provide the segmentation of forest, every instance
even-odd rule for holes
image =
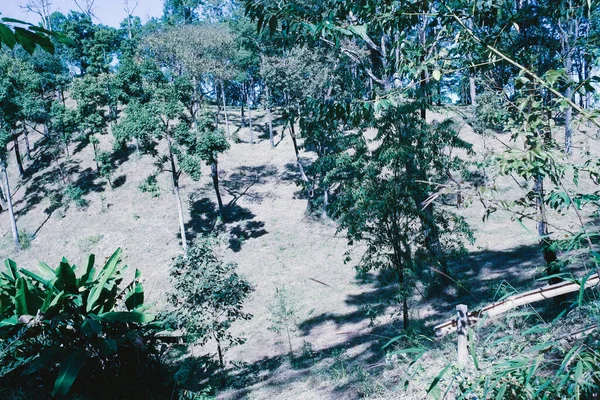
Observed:
[[[352,0],[119,0],[111,13],[125,16],[118,26],[105,25],[97,15],[115,5],[89,0],[29,0],[20,0],[15,8],[0,5],[0,259],[0,399],[8,399],[538,399],[597,399],[600,393],[600,84],[600,3],[596,0]],[[147,17],[146,5],[160,2],[163,15]],[[18,8],[27,14],[27,21],[10,12]]]

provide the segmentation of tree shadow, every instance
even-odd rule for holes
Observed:
[[[127,178],[126,175],[121,175],[119,176],[113,180],[112,185],[112,187],[113,189],[118,188],[124,185],[126,181]]]
[[[266,164],[261,166],[244,166],[236,168],[228,177],[228,179],[222,181],[222,186],[227,193],[232,196],[232,200],[227,204],[230,206],[236,203],[240,198],[245,197],[252,202],[259,203],[263,200],[263,196],[259,193],[251,190],[255,185],[264,184],[266,180],[277,175],[278,170],[273,164]]]
[[[264,229],[265,223],[261,221],[247,221],[247,222],[238,224],[230,230],[229,247],[235,252],[239,252],[241,249],[243,243],[249,239],[257,238],[263,236],[269,232]]]
[[[268,233],[264,228],[264,222],[260,221],[252,221],[257,216],[248,209],[235,204],[230,204],[225,207],[224,212],[224,219],[223,223],[218,223],[219,212],[217,204],[213,201],[205,197],[190,201],[190,220],[185,224],[186,234],[190,240],[194,240],[198,235],[205,235],[213,233],[227,232],[229,236],[229,245],[232,250],[237,252],[241,250],[241,247],[245,240],[256,238]],[[232,228],[228,228],[233,224]]]

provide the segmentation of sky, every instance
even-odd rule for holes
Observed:
[[[94,11],[96,18],[94,22],[116,27],[118,27],[120,23],[125,17],[124,4],[124,0],[95,0]],[[0,12],[2,17],[7,17],[14,18],[37,24],[40,20],[39,15],[32,13],[28,13],[20,7],[27,4],[30,0],[0,0]],[[162,15],[163,7],[163,0],[138,0],[138,5],[133,14],[140,17],[143,23],[147,22],[151,17],[158,17]],[[71,10],[78,10],[74,0],[51,0],[52,5],[51,7],[52,11],[59,11],[66,15]],[[135,0],[130,0],[130,4],[135,4]]]

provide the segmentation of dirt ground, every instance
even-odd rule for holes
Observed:
[[[250,145],[248,128],[239,129],[240,114],[232,110],[230,118],[241,140],[220,158],[220,175],[223,199],[228,208],[225,226],[223,257],[239,265],[239,272],[252,282],[254,290],[245,308],[255,317],[234,326],[235,334],[248,338],[245,344],[229,349],[225,359],[238,366],[232,374],[237,382],[219,395],[224,398],[279,399],[333,399],[354,398],[366,390],[349,377],[352,366],[361,365],[367,369],[385,362],[381,347],[388,339],[401,332],[401,322],[395,314],[396,307],[386,302],[396,292],[393,286],[383,285],[375,278],[362,282],[357,280],[353,266],[360,253],[360,247],[352,250],[353,261],[344,264],[345,252],[349,250],[343,233],[336,234],[335,223],[307,217],[305,195],[295,183],[299,177],[290,136],[277,128],[276,147],[271,149],[265,115],[259,111],[254,123],[258,140]],[[34,149],[32,161],[26,161],[27,177],[20,181],[13,161],[9,170],[19,229],[32,237],[30,248],[14,254],[7,212],[0,214],[1,243],[0,256],[13,258],[21,266],[34,270],[39,260],[55,266],[63,256],[80,264],[91,251],[102,261],[120,246],[127,264],[142,271],[147,295],[157,310],[163,305],[171,261],[181,252],[175,203],[167,174],[159,176],[161,195],[155,199],[137,188],[154,169],[152,158],[138,156],[133,149],[120,157],[118,171],[113,175],[118,187],[110,189],[105,180],[95,177],[92,147],[79,148],[74,144],[68,167],[86,190],[87,208],[48,211],[50,200],[60,178],[56,164],[48,155]],[[520,225],[500,212],[482,224],[483,206],[473,197],[468,208],[455,211],[469,219],[477,239],[465,257],[454,262],[457,280],[471,292],[467,296],[455,287],[448,287],[443,296],[429,300],[416,293],[411,302],[412,316],[426,328],[452,316],[455,304],[460,300],[479,306],[498,295],[498,288],[529,288],[539,284],[541,260],[533,224]],[[188,232],[192,237],[212,231],[217,214],[216,201],[209,177],[210,170],[205,166],[203,179],[196,183],[184,177],[182,187]],[[291,335],[295,355],[309,363],[293,362],[288,356],[287,338],[271,330],[276,288],[283,287],[290,293],[297,309],[297,328]],[[496,138],[477,136],[465,123],[460,134],[474,145],[478,157],[488,157],[503,146]],[[112,144],[108,134],[101,137],[101,147],[108,150]],[[516,185],[507,181],[498,181],[513,196]],[[193,349],[195,354],[215,353],[210,343],[206,348]],[[302,161],[308,164],[313,155],[302,150]],[[432,119],[444,117],[434,113]]]

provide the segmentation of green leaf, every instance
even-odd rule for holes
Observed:
[[[10,49],[13,49],[15,44],[16,44],[16,40],[13,31],[7,26],[3,24],[0,24],[0,44],[3,43],[7,45]]]
[[[82,286],[89,282],[94,280],[95,271],[94,267],[95,261],[95,255],[91,253],[88,257],[87,264],[86,266],[84,275],[80,278],[78,283],[80,287],[81,286]]]
[[[52,287],[51,281],[43,278],[34,273],[29,271],[25,269],[21,269],[20,272],[23,274],[40,283],[45,287]]]
[[[66,360],[61,363],[60,367],[53,391],[51,396],[64,396],[67,394],[81,369],[87,360],[87,355],[83,349],[78,349],[73,352]]]
[[[129,311],[127,312],[109,312],[98,315],[98,318],[104,321],[111,322],[137,323],[147,323],[152,322],[155,318],[154,314],[150,314],[133,311]]]
[[[59,290],[63,290],[69,293],[78,293],[77,281],[73,267],[71,266],[65,258],[63,258],[56,272],[57,281],[53,284]]]
[[[86,311],[90,312],[93,309],[98,305],[96,303],[100,297],[105,285],[108,280],[114,273],[120,260],[122,249],[118,248],[113,254],[107,262],[101,271],[98,278],[99,280],[93,287],[90,291],[87,301]]]
[[[27,33],[32,34],[26,30],[22,28],[14,28],[14,34],[17,42],[31,55],[32,55],[36,47],[36,43]]]
[[[45,263],[44,262],[40,262],[38,265],[38,269],[42,275],[47,275],[50,277],[55,277],[57,272]]]
[[[31,290],[29,286],[28,282],[24,277],[20,277],[16,283],[16,292],[14,300],[15,304],[15,312],[17,316],[28,315],[36,315],[41,305],[41,299],[34,294]]]
[[[11,259],[6,259],[4,263],[9,273],[9,277],[10,277],[14,280],[18,279],[20,275],[19,275],[16,262]]]
[[[93,334],[100,335],[102,332],[102,327],[101,323],[96,320],[89,318],[82,323],[81,328],[82,332],[87,336],[91,336]]]
[[[9,318],[6,318],[2,320],[0,320],[0,327],[13,326],[17,324],[18,324],[18,317],[13,315]]]
[[[432,72],[432,76],[436,81],[440,81],[441,77],[441,71],[439,70],[435,70]]]
[[[135,278],[134,288],[127,296],[125,302],[126,306],[128,310],[132,310],[144,304],[144,290],[142,285],[140,281],[141,277],[141,273],[137,268],[135,274]]]
[[[446,373],[452,366],[452,364],[449,364],[445,366],[435,378],[432,382],[427,391],[427,395],[428,394],[435,388],[436,388],[440,381]]]

